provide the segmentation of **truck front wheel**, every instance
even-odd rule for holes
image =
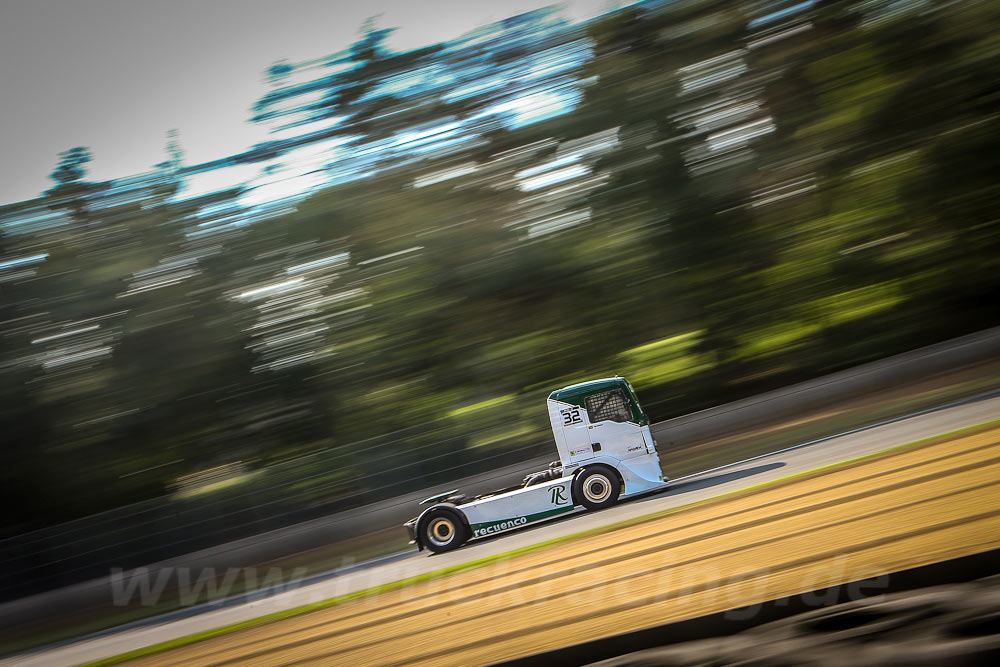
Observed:
[[[577,475],[573,483],[573,496],[576,502],[589,510],[603,509],[614,505],[618,500],[621,488],[621,484],[616,474],[611,470],[601,467],[585,469]]]
[[[418,533],[422,544],[435,553],[443,553],[459,547],[467,540],[467,530],[464,523],[457,513],[446,508],[431,508],[421,518],[418,525]]]

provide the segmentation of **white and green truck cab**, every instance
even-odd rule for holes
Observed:
[[[547,402],[552,430],[559,456],[546,470],[528,475],[520,485],[468,498],[455,490],[436,495],[421,502],[431,506],[405,524],[413,542],[436,553],[453,550],[469,540],[493,535],[570,512],[579,507],[594,510],[611,506],[621,498],[658,489],[666,485],[648,419],[641,409],[632,386],[622,376],[575,384],[550,393]]]

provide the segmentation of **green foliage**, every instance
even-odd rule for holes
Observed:
[[[57,186],[63,186],[83,179],[86,173],[86,171],[83,165],[92,161],[92,157],[88,148],[82,147],[76,147],[60,153],[59,158],[59,163],[56,169],[50,176]]]

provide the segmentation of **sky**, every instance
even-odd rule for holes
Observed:
[[[247,122],[252,104],[267,90],[263,71],[281,58],[294,63],[337,52],[354,42],[365,19],[375,16],[379,28],[397,28],[388,45],[400,51],[454,38],[475,28],[515,14],[557,3],[547,0],[370,0],[363,2],[340,0],[0,0],[0,205],[34,197],[53,184],[48,178],[60,152],[76,146],[90,147],[94,157],[87,179],[104,180],[144,172],[165,158],[166,132],[177,128],[188,165],[235,154],[266,138],[264,127]],[[573,0],[559,4],[569,20],[588,18],[612,6],[610,0]]]

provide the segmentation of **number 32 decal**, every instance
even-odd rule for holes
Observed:
[[[580,408],[576,407],[571,408],[567,408],[560,411],[563,418],[563,425],[569,425],[582,422],[582,418],[580,414]]]

